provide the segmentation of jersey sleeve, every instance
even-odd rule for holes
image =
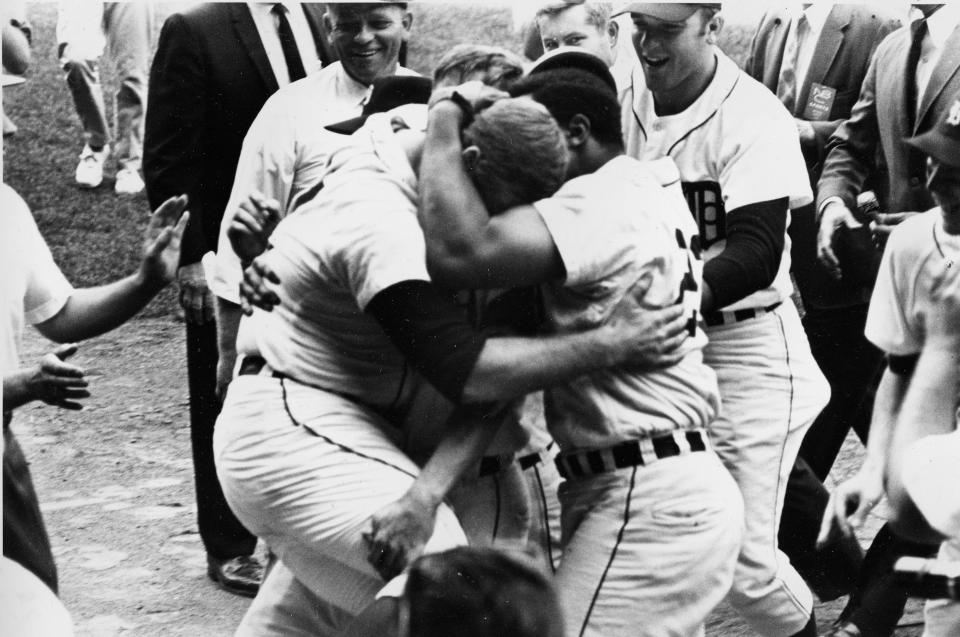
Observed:
[[[357,215],[355,236],[348,242],[340,243],[345,247],[338,255],[339,265],[349,287],[361,310],[365,310],[370,301],[380,292],[391,286],[404,281],[431,281],[426,268],[426,254],[425,241],[413,210],[400,207],[387,199],[368,199],[363,203],[352,206]]]
[[[867,339],[886,353],[901,356],[919,353],[922,346],[923,338],[920,326],[910,318],[910,309],[916,296],[915,283],[915,275],[909,266],[908,245],[898,239],[904,234],[899,227],[891,236],[883,255],[869,306],[864,332]]]
[[[792,209],[811,203],[813,198],[795,124],[780,104],[763,99],[761,103],[768,106],[769,114],[745,117],[741,114],[725,114],[725,127],[737,127],[737,131],[723,131],[725,139],[722,144],[722,163],[719,169],[719,178],[725,209],[729,212],[746,205],[788,197]]]

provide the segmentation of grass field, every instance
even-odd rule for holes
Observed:
[[[27,83],[3,91],[5,110],[21,129],[16,136],[4,140],[3,179],[26,199],[61,268],[76,286],[99,285],[130,271],[136,266],[148,210],[145,196],[119,197],[112,192],[114,168],[109,161],[106,182],[97,190],[85,191],[74,186],[73,174],[82,145],[81,128],[56,58],[55,26],[57,6],[52,3],[30,3],[27,11],[34,26],[33,63],[27,74]],[[467,42],[496,44],[520,51],[520,37],[512,27],[510,9],[476,3],[455,6],[442,4],[412,4],[416,30],[410,43],[409,66],[423,73],[429,73],[437,59],[453,44]],[[742,61],[749,45],[749,28],[729,24],[725,29],[723,48],[736,60]],[[174,313],[175,293],[169,288],[144,313],[148,316],[170,315]],[[106,96],[112,95],[116,85],[109,59],[103,59],[103,74]],[[164,17],[185,4],[158,4],[157,32]]]

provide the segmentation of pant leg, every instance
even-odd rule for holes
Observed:
[[[115,96],[115,110],[116,156],[121,167],[139,170],[141,163],[151,36],[153,29],[154,12],[152,4],[147,2],[119,2],[105,4],[104,23],[108,52],[115,65],[119,81],[119,87]]]
[[[213,433],[220,406],[215,393],[216,377],[216,366],[218,358],[215,323],[211,321],[203,325],[187,324],[187,367],[190,402],[190,421],[199,532],[207,553],[216,558],[223,559],[252,554],[255,548],[257,539],[241,524],[228,505],[217,476],[213,453]]]
[[[581,480],[566,480],[560,490],[564,544],[563,559],[557,571],[556,581],[566,624],[566,634],[571,637],[684,637],[702,634],[705,619],[728,592],[732,581],[742,532],[742,503],[737,488],[714,454],[707,452],[665,459],[647,466],[627,468]]]
[[[777,536],[788,476],[796,458],[805,432],[827,401],[828,387],[814,361],[793,303],[784,303],[775,312],[743,322],[708,329],[709,343],[705,350],[705,360],[717,373],[722,403],[720,416],[711,424],[710,433],[715,450],[738,484],[743,495],[745,512],[745,535],[730,600],[755,631],[767,637],[784,637],[799,632],[808,622],[814,605],[810,590],[777,544]]]
[[[13,433],[5,422],[3,429],[4,443],[3,460],[3,555],[24,567],[46,584],[54,593],[58,592],[57,573],[48,537],[27,462],[20,446]]]
[[[471,546],[484,546],[518,550],[524,549],[530,532],[531,516],[531,506],[524,476],[515,461],[494,474],[480,478],[469,477],[462,480],[452,489],[447,500],[455,512]]]
[[[530,496],[531,516],[531,524],[529,544],[538,547],[538,551],[543,555],[548,572],[556,573],[562,557],[561,524],[561,508],[558,496],[561,479],[553,460],[548,458],[524,471]]]
[[[925,605],[924,615],[925,619],[925,629],[922,637],[949,637],[960,635],[960,601],[943,599],[945,600],[928,600]],[[960,541],[956,540],[950,542],[945,542],[941,547],[938,554],[938,558],[943,561],[960,562]]]
[[[110,137],[100,79],[98,60],[70,56],[69,46],[59,60],[66,75],[66,80],[73,99],[76,111],[81,121],[85,143],[96,149],[109,143]]]

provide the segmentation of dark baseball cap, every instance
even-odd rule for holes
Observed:
[[[408,104],[427,104],[432,90],[432,81],[428,78],[417,76],[392,76],[378,79],[373,82],[370,95],[364,106],[360,116],[326,126],[327,130],[338,133],[348,135],[359,129],[370,115],[377,113],[386,112],[400,106]]]
[[[919,150],[940,163],[955,167],[960,167],[960,92],[958,92],[935,126],[926,132],[904,140],[907,144]]]
[[[721,9],[721,3],[677,3],[673,2],[647,3],[625,2],[615,9],[614,16],[626,13],[647,15],[662,20],[672,22],[683,22],[700,8]]]
[[[573,68],[586,71],[601,78],[616,94],[617,90],[616,82],[607,65],[602,59],[582,48],[570,46],[563,46],[546,53],[535,61],[527,71],[527,75],[532,75],[538,73],[552,70]]]

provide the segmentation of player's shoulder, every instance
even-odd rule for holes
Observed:
[[[736,68],[735,75],[729,94],[721,106],[721,111],[726,115],[741,119],[745,130],[751,130],[762,126],[772,120],[776,123],[792,122],[790,114],[772,91],[741,69]]]
[[[888,238],[886,249],[894,255],[910,258],[929,252],[931,248],[935,248],[934,230],[941,216],[940,208],[936,207],[927,211],[909,217],[895,227]]]

